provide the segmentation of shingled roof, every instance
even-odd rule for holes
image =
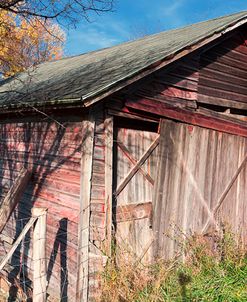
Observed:
[[[39,65],[34,69],[20,74],[14,78],[3,81],[0,86],[0,107],[4,108],[25,106],[26,105],[40,105],[58,103],[70,103],[74,101],[83,101],[92,100],[101,96],[112,89],[118,87],[123,87],[126,81],[140,74],[156,63],[164,60],[212,37],[217,34],[215,38],[247,22],[247,11],[195,24],[178,29],[167,31],[152,35],[133,41],[125,43],[109,48],[51,62],[44,63]]]

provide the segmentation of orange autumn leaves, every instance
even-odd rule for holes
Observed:
[[[60,58],[62,55],[63,44],[65,39],[65,34],[58,25],[53,23],[49,20],[45,21],[38,18],[25,19],[5,11],[0,10],[0,76],[7,77],[12,76],[19,72],[25,70],[29,67],[45,61],[54,60]]]

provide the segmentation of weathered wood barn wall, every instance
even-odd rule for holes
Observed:
[[[118,89],[107,90],[112,77],[117,75],[118,67],[123,65],[125,70],[137,61],[136,52],[129,58],[132,42],[91,54],[42,65],[36,76],[39,80],[45,79],[44,86],[31,86],[32,98],[36,90],[45,99],[43,103],[28,108],[6,108],[1,111],[0,131],[0,195],[4,197],[23,166],[32,172],[31,180],[24,192],[18,205],[1,234],[1,257],[7,252],[30,216],[33,205],[48,208],[47,237],[47,291],[50,300],[73,301],[86,301],[94,296],[100,285],[98,275],[111,251],[111,240],[115,239],[119,251],[135,255],[144,262],[151,261],[156,257],[171,257],[178,251],[173,238],[176,227],[185,232],[206,232],[211,229],[219,228],[222,221],[229,223],[246,238],[246,200],[247,128],[246,124],[247,106],[247,80],[246,12],[186,29],[186,34],[178,32],[177,44],[186,36],[188,42],[178,53],[172,52],[165,62],[156,57],[148,69],[145,65],[150,56],[155,56],[153,42],[157,40],[158,46],[163,43],[161,35],[138,41],[135,50],[142,46],[139,56],[148,49],[149,41],[151,51],[143,60],[143,73],[134,80],[127,78],[124,86],[121,80]],[[18,249],[4,273],[10,281],[16,279],[32,288],[32,234],[29,234],[22,246]],[[100,98],[94,97],[88,98],[76,97],[82,85],[92,89],[88,95],[100,88],[101,81],[107,85]],[[124,66],[119,57],[120,52],[127,53],[130,62]],[[105,75],[95,79],[95,63],[99,71],[104,69]],[[93,75],[92,81],[85,74],[91,67]],[[199,31],[195,44],[191,43],[190,38]],[[57,101],[52,104],[45,101],[57,95]],[[87,59],[90,64],[78,71],[78,64],[86,65]],[[61,76],[62,71],[70,75],[65,80]],[[7,83],[2,84],[0,92],[4,93]],[[113,62],[111,50],[116,56]],[[2,103],[7,107],[8,100]],[[60,102],[65,95],[66,101]],[[109,63],[105,58],[109,55]],[[59,74],[51,74],[57,70]]]
[[[48,290],[54,296],[75,296],[76,272],[78,222],[80,186],[80,159],[82,139],[82,123],[67,123],[63,128],[53,122],[15,122],[1,123],[1,198],[5,195],[23,166],[28,168],[32,173],[32,178],[23,194],[17,207],[3,231],[2,235],[1,255],[5,256],[5,252],[9,250],[14,240],[18,236],[31,215],[31,210],[33,206],[48,208],[47,227],[47,242]],[[9,281],[24,275],[22,282],[28,283],[22,285],[27,287],[32,279],[32,248],[31,233],[25,239],[23,246],[22,255],[18,249],[12,258],[8,272]]]
[[[246,165],[247,155],[246,126],[247,102],[246,95],[247,65],[246,26],[216,45],[202,50],[183,60],[176,62],[176,66],[169,71],[163,70],[156,73],[149,83],[136,90],[125,102],[128,111],[148,112],[163,118],[160,124],[160,140],[159,151],[157,155],[157,170],[153,199],[154,207],[152,223],[155,239],[153,255],[163,257],[169,257],[174,256],[176,249],[176,231],[187,233],[206,233],[211,225],[216,230],[222,222],[229,223],[235,232],[240,232],[246,240]],[[175,120],[170,122],[165,117]]]

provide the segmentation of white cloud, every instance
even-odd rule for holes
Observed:
[[[130,33],[127,26],[124,21],[116,20],[115,18],[107,17],[105,18],[104,18],[103,22],[97,22],[95,25],[95,27],[104,31],[106,31],[109,33],[114,34],[114,36],[119,37],[122,41],[122,39],[126,39],[129,35]]]
[[[105,32],[101,30],[97,30],[96,28],[89,28],[89,29],[85,31],[81,31],[77,32],[77,43],[82,43],[86,45],[95,47],[96,48],[102,48],[114,45],[115,44],[119,41],[115,38],[110,36]]]
[[[102,48],[109,47],[127,40],[129,32],[126,28],[124,23],[114,20],[113,18],[107,17],[99,21],[86,24],[82,24],[74,30],[70,30],[67,34],[67,40],[66,55],[72,55],[90,51],[95,50]]]
[[[167,0],[169,1],[162,1],[163,5],[162,6],[160,2],[159,9],[158,9],[154,11],[152,17],[160,20],[160,21],[164,26],[164,30],[181,27],[182,26],[186,23],[184,19],[184,5],[186,4],[185,0],[177,0],[171,1]]]
[[[164,16],[173,16],[174,12],[175,14],[179,8],[183,5],[184,1],[185,0],[177,0],[175,1],[171,4],[172,5],[166,6],[162,11],[161,9],[161,14]]]

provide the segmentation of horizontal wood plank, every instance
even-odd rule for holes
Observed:
[[[116,208],[116,221],[117,223],[126,221],[137,220],[151,217],[152,209],[152,202],[148,202],[144,203],[134,204],[129,204],[118,206]]]
[[[185,122],[189,124],[196,125],[211,129],[219,130],[219,131],[238,135],[242,136],[247,137],[247,127],[243,126],[237,119],[235,122],[229,121],[225,118],[217,119],[215,117],[195,112],[195,111],[178,108],[172,106],[168,106],[161,102],[152,102],[143,99],[139,102],[127,102],[126,105],[127,107],[142,111],[147,111],[153,114],[178,120]]]

